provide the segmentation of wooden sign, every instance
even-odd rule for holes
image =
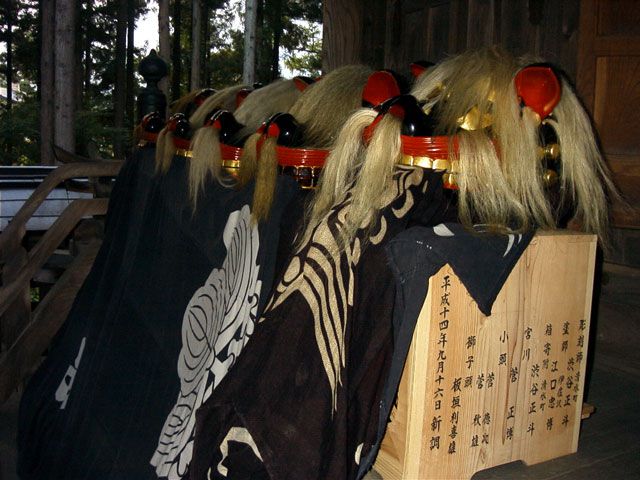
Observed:
[[[577,447],[583,397],[596,246],[596,236],[566,232],[544,232],[535,237],[512,272],[494,304],[491,317],[484,316],[448,264],[429,280],[429,289],[418,322],[401,382],[397,403],[374,468],[386,479],[468,479],[477,471],[518,460],[533,464],[575,452]]]

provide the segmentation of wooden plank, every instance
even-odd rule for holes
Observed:
[[[384,37],[385,33],[386,0],[371,0],[366,3],[366,8],[363,9],[362,27],[362,49],[360,62],[375,69],[380,69],[384,68],[384,57],[385,41]]]
[[[30,319],[31,311],[30,284],[27,282],[21,285],[16,291],[12,300],[3,314],[0,319],[0,352],[4,351],[7,347],[13,343]],[[27,251],[20,246],[14,253],[2,270],[2,283],[6,285],[17,279],[28,260]]]
[[[489,46],[498,43],[500,36],[497,28],[496,15],[499,15],[499,4],[499,0],[469,0],[467,31],[467,48],[478,48],[482,46]]]
[[[593,54],[596,34],[597,22],[597,16],[593,13],[597,11],[597,0],[581,0],[580,9],[580,19],[579,23],[580,39],[578,55],[576,82],[577,88],[588,110],[593,112],[596,78],[596,60]]]
[[[622,55],[627,56],[635,56],[640,55],[640,41],[638,41],[638,37],[626,36],[617,36],[615,37],[602,37],[596,38],[594,42],[593,53],[596,56],[618,56]]]
[[[624,35],[640,35],[640,26],[636,20],[640,15],[640,3],[636,0],[607,0],[608,8],[602,10],[598,17],[597,30],[599,36]]]
[[[595,236],[552,232],[544,232],[535,238],[510,275],[495,303],[490,317],[483,316],[449,266],[445,267],[429,281],[429,292],[418,321],[410,354],[406,364],[397,408],[388,428],[393,441],[384,440],[375,469],[387,478],[456,479],[470,478],[476,471],[518,460],[531,465],[576,451],[582,409],[596,244]]]
[[[393,69],[402,72],[402,60],[398,59],[397,51],[401,45],[403,38],[401,27],[402,23],[402,0],[387,0],[386,5],[386,21],[384,42],[384,64],[385,68]]]
[[[598,57],[596,65],[596,99],[593,110],[594,120],[600,132],[600,138],[603,150],[608,154],[640,157],[640,145],[638,141],[636,128],[628,128],[640,124],[640,57],[633,57],[626,55],[621,57],[609,56]]]
[[[615,181],[626,200],[635,210],[630,210],[619,204],[613,206],[613,222],[615,226],[640,228],[640,177],[636,172],[640,157],[640,144],[635,130],[639,120],[640,98],[638,91],[640,84],[640,27],[640,9],[637,3],[631,0],[582,0],[580,16],[580,42],[579,46],[577,86],[587,107],[592,113],[601,139],[603,152],[611,164]]]
[[[467,39],[467,28],[468,4],[466,0],[452,0],[451,4],[450,15],[448,22],[450,27],[447,52],[453,54],[461,52],[466,49]]]
[[[634,472],[637,474],[640,469],[640,448],[637,447],[630,450],[619,451],[608,458],[595,464],[583,465],[568,473],[560,476],[554,477],[554,480],[569,480],[579,478],[610,479],[617,479],[630,478],[630,472]]]
[[[50,229],[46,232],[38,243],[29,253],[27,262],[20,272],[10,284],[3,285],[0,289],[0,318],[14,300],[24,286],[29,284],[30,279],[51,255],[63,240],[83,217],[94,215],[103,215],[107,212],[108,204],[108,199],[97,199],[75,200],[61,215]]]
[[[8,226],[0,235],[0,262],[4,262],[12,252],[20,243],[26,231],[26,224],[33,214],[45,200],[53,189],[65,180],[77,177],[85,177],[116,176],[122,166],[122,161],[106,161],[98,163],[80,163],[63,165],[54,170],[34,191],[32,195],[14,217]]]
[[[427,29],[423,29],[426,35],[425,44],[426,42],[426,58],[435,62],[441,60],[448,51],[449,41],[449,33],[452,27],[449,23],[451,8],[451,2],[444,2],[437,5],[433,5],[427,9],[426,14],[427,17],[426,24]]]
[[[60,162],[64,164],[71,163],[87,163],[100,162],[103,160],[99,159],[86,157],[70,152],[59,146],[53,144],[53,151],[56,161]]]
[[[364,6],[362,0],[324,0],[323,5],[323,72],[329,72],[342,66],[361,62],[361,56],[363,44],[362,26],[363,10]]]
[[[37,366],[43,353],[66,318],[78,291],[89,272],[100,246],[100,241],[94,241],[83,250],[55,284],[36,309],[30,322],[11,346],[0,358],[0,403],[4,402],[20,384]]]

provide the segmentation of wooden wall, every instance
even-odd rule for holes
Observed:
[[[639,133],[640,117],[640,0],[583,0],[580,18],[580,37],[578,53],[578,66],[577,85],[586,106],[591,113],[598,131],[603,151],[619,188],[633,210],[626,209],[619,205],[614,206],[614,224],[618,226],[631,226],[640,230],[640,137]],[[626,257],[637,256],[637,266],[640,266],[640,239],[639,230],[635,236],[635,251],[624,252]]]
[[[416,60],[438,61],[447,55],[486,45],[501,44],[516,54],[533,53],[561,66],[571,77],[575,78],[577,59],[577,32],[580,0],[338,0],[324,0],[324,66],[326,71],[348,63],[361,62],[379,68],[392,68],[400,72],[406,72],[410,63]]]

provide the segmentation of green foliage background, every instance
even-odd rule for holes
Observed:
[[[112,94],[115,80],[115,56],[117,0],[78,0],[77,40],[80,92],[76,115],[76,152],[82,155],[97,151],[104,157],[112,157],[114,139],[128,139],[134,119],[127,118],[127,129],[114,129]],[[39,164],[40,140],[39,123],[40,17],[41,0],[13,0],[0,5],[0,46],[7,46],[7,21],[12,20],[12,71],[14,82],[19,85],[19,96],[15,92],[10,110],[5,99],[0,99],[0,164]],[[297,73],[312,76],[320,75],[322,3],[318,1],[304,0],[260,0],[258,12],[257,78],[265,84],[281,75],[278,64],[273,64],[274,52],[284,59],[285,67]],[[235,18],[242,18],[243,3],[236,0],[202,0],[203,11],[208,11],[207,35],[201,46],[204,59],[202,85],[218,88],[239,83],[242,77],[244,32],[233,27]],[[189,78],[191,55],[191,2],[182,1],[181,36],[170,41],[180,41],[180,95],[190,91]],[[133,15],[136,20],[147,12],[152,2],[132,0]],[[7,57],[5,48],[0,54],[0,86],[6,87]],[[146,52],[135,49],[135,68]],[[134,91],[139,90],[142,79],[136,74]],[[174,0],[170,4],[170,13],[174,11]]]

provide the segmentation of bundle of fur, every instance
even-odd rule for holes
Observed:
[[[496,47],[467,53],[446,61],[430,70],[418,81],[413,93],[419,101],[438,102],[438,134],[457,135],[461,142],[459,155],[461,174],[459,206],[461,220],[468,225],[474,221],[519,231],[533,227],[555,229],[559,218],[550,203],[543,177],[544,165],[539,154],[543,140],[540,133],[540,121],[554,128],[561,155],[559,175],[561,202],[574,205],[576,219],[585,231],[598,234],[601,239],[606,239],[608,227],[608,196],[618,196],[597,145],[596,136],[588,116],[566,78],[555,69],[554,73],[561,84],[559,100],[548,112],[537,111],[516,90],[515,78],[520,70],[533,62],[530,57],[515,59]],[[491,121],[490,127],[471,131],[460,129],[460,122],[476,106],[478,118]],[[482,144],[474,145],[466,141],[474,137]],[[496,176],[482,175],[478,170],[486,170]]]
[[[296,145],[301,147],[326,149],[332,146],[340,129],[352,113],[360,107],[362,100],[362,91],[372,70],[365,66],[354,65],[339,68],[328,74],[305,90],[288,112],[295,118],[303,130],[304,145]],[[240,186],[256,177],[256,184],[252,208],[252,213],[254,221],[262,221],[268,217],[273,197],[277,173],[276,138],[270,137],[263,138],[261,132],[250,136],[246,142],[240,165]]]
[[[203,125],[207,113],[217,106],[219,108],[229,108],[232,112],[235,107],[236,95],[244,86],[240,85],[225,88],[210,95],[204,98],[200,97],[202,101],[194,102],[202,92],[202,90],[198,90],[195,95],[191,93],[177,101],[172,109],[173,115],[177,113],[187,114],[189,110],[193,110],[192,104],[197,107],[188,119],[192,130],[199,128]],[[158,136],[156,147],[156,171],[163,174],[167,172],[171,164],[172,159],[176,151],[171,132],[166,126]],[[181,111],[174,111],[179,107]]]
[[[220,131],[213,125],[203,125],[208,114],[217,108],[223,110],[231,112],[233,108],[226,108],[211,102],[207,111],[202,110],[203,114],[199,111],[191,117],[190,122],[198,128],[194,134],[191,146],[193,153],[189,168],[189,189],[194,208],[197,203],[197,199],[208,177],[212,177],[224,185],[231,185],[229,179],[222,174],[222,158],[220,146]],[[241,144],[243,139],[258,129],[262,122],[275,113],[288,110],[299,97],[301,93],[294,80],[279,79],[266,86],[253,91],[244,100],[234,113],[235,120],[244,126],[233,135],[232,144]]]
[[[514,79],[519,71],[531,61],[527,59],[518,60],[496,48],[487,48],[452,57],[429,69],[418,78],[412,93],[434,123],[431,135],[448,136],[451,140],[448,152],[450,165],[457,164],[458,214],[462,224],[482,223],[496,230],[521,231],[532,228],[556,228],[557,218],[543,179],[544,165],[539,153],[544,141],[540,133],[541,121],[553,128],[562,154],[558,171],[561,203],[569,202],[574,205],[576,218],[584,230],[598,234],[601,239],[606,238],[608,210],[607,197],[617,195],[597,145],[594,132],[588,117],[566,79],[560,78],[562,89],[559,101],[548,117],[543,118],[517,94]],[[395,166],[402,158],[402,118],[389,114],[377,119],[375,129],[366,148],[362,145],[361,136],[366,125],[375,115],[362,111],[355,114],[347,123],[323,176],[335,168],[330,182],[321,181],[321,188],[312,205],[307,231],[319,222],[338,195],[344,195],[344,185],[335,186],[341,168],[351,172],[349,165],[359,165],[358,174],[347,178],[354,182],[348,192],[353,198],[345,229],[347,242],[361,228],[371,228],[380,206],[375,202],[390,185]]]

